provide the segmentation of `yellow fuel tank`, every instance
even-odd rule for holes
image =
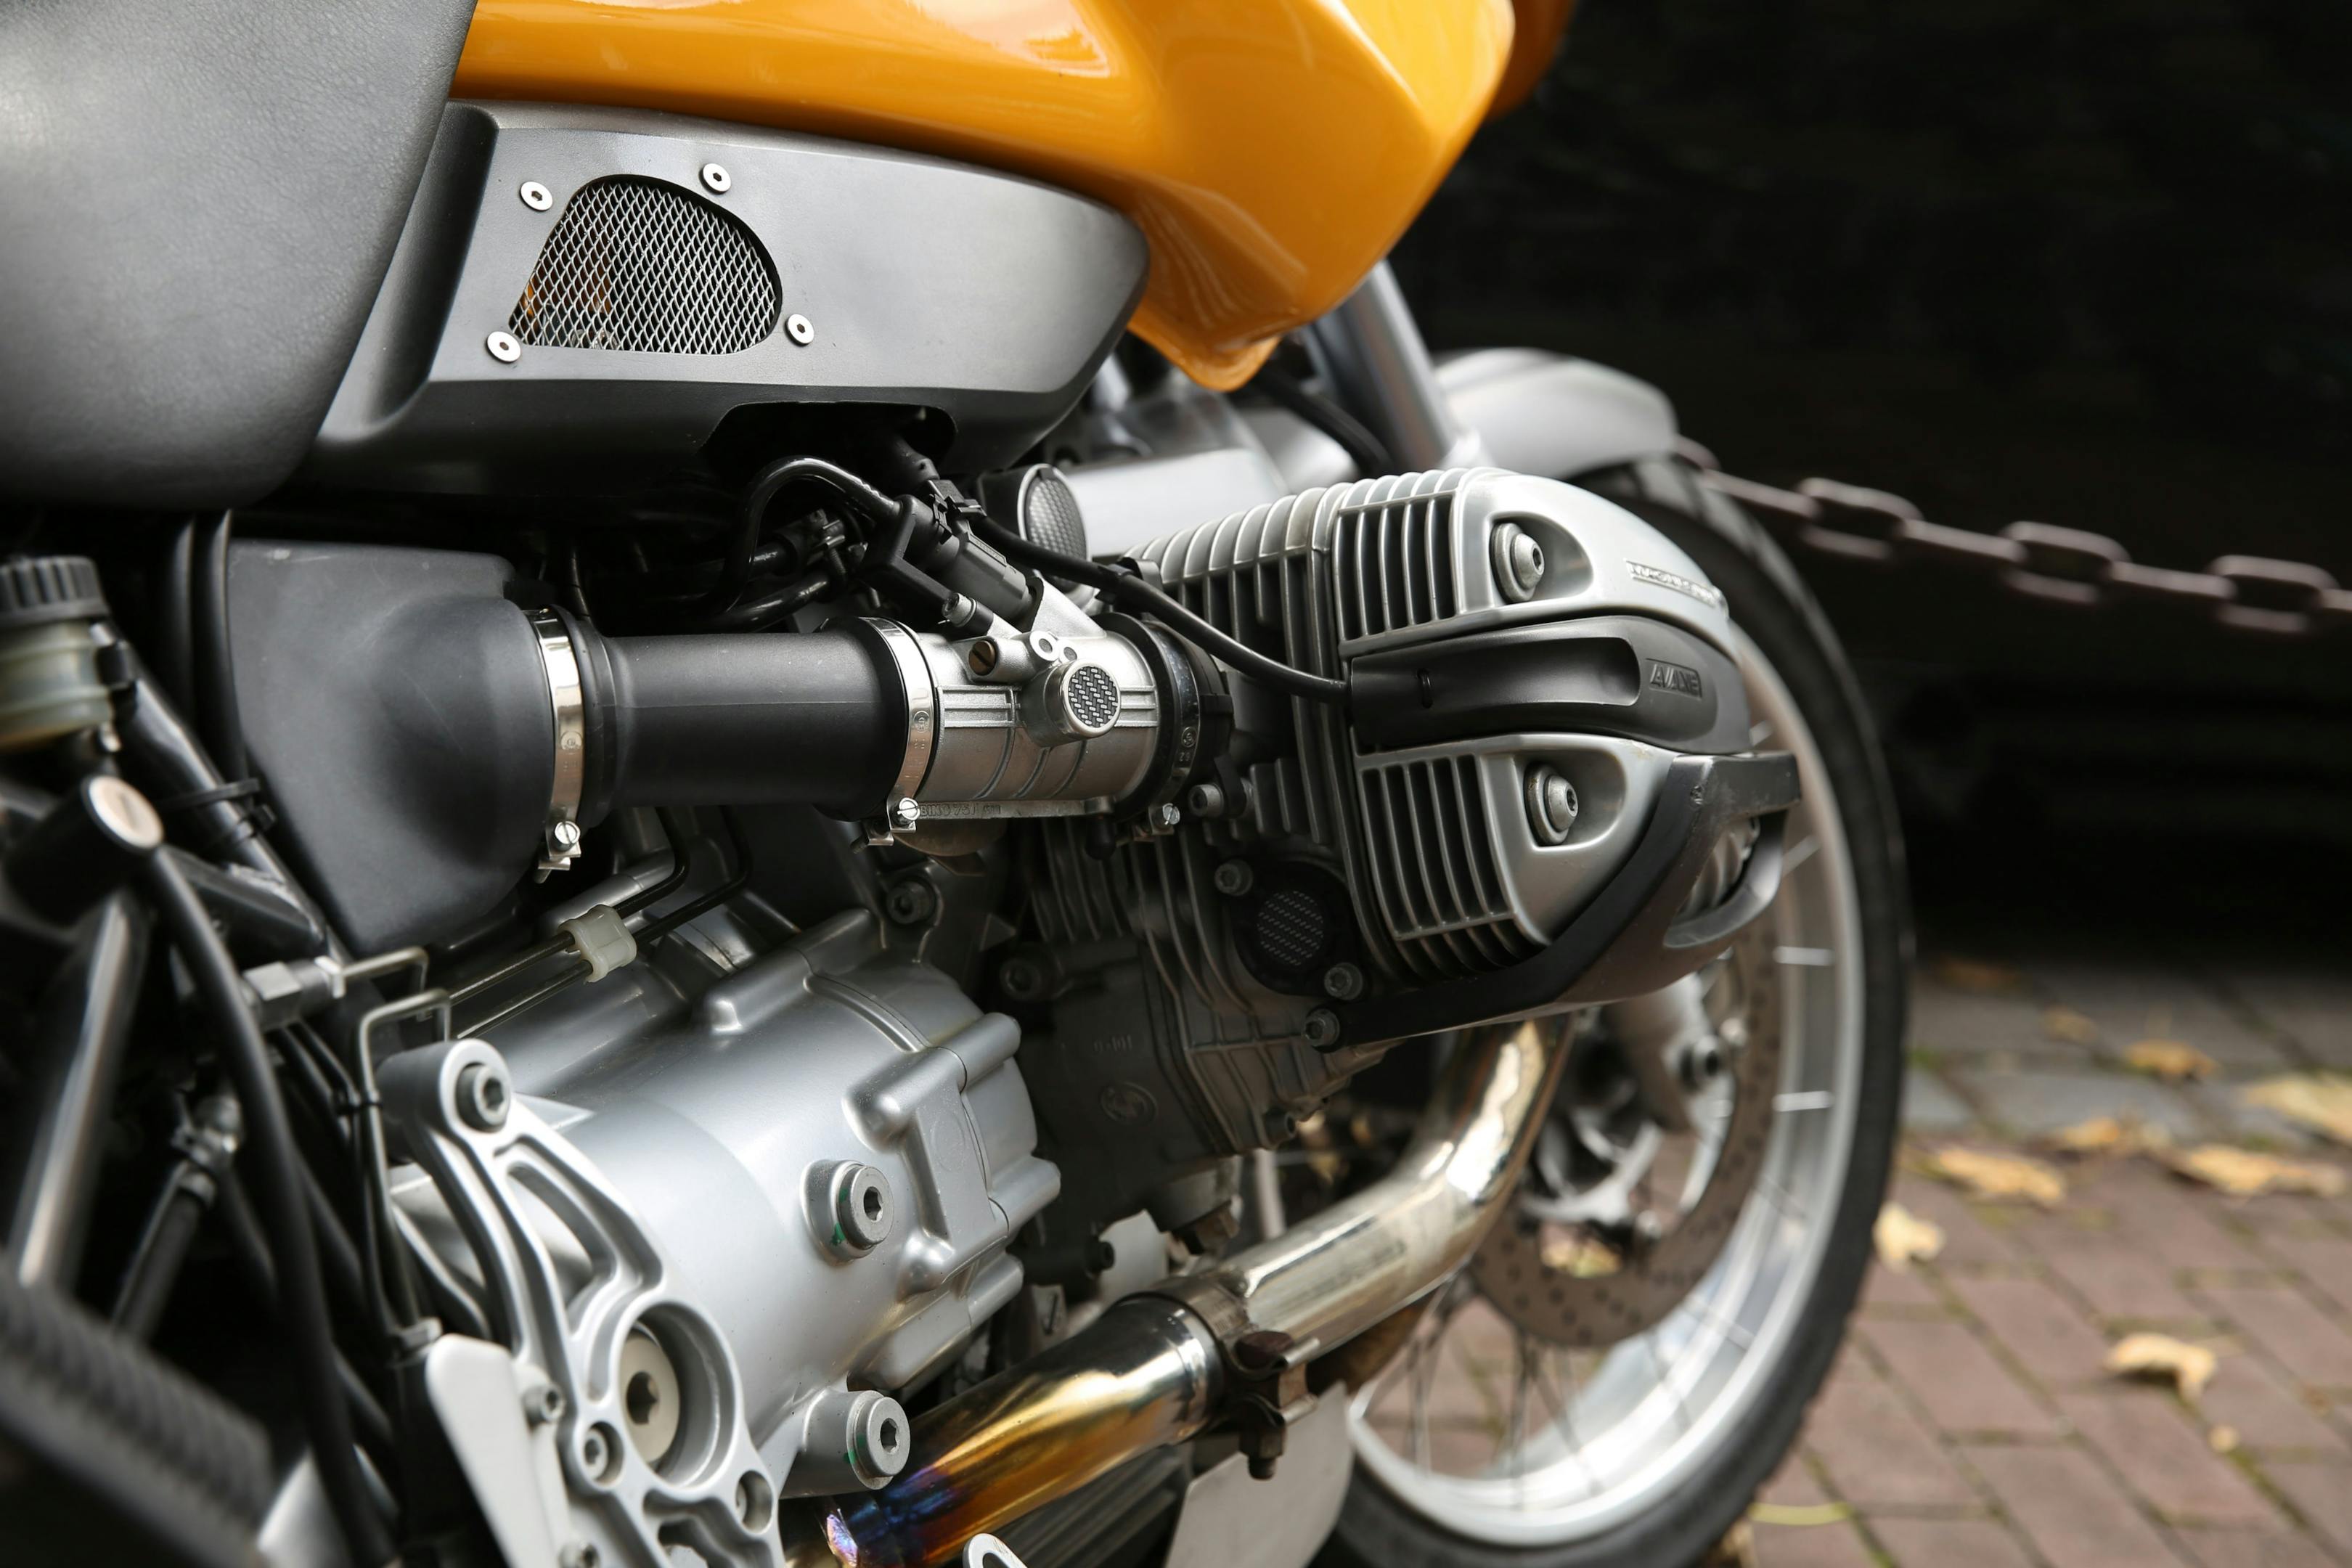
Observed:
[[[1201,383],[1223,389],[1248,378],[1280,334],[1336,305],[1405,229],[1480,121],[1512,47],[1510,0],[479,0],[453,89],[463,97],[626,105],[781,127],[937,153],[1015,172],[1093,195],[1129,214],[1150,241],[1152,271],[1134,327]]]

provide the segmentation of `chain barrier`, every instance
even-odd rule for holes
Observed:
[[[1807,479],[1793,492],[1722,473],[1696,446],[1685,446],[1704,483],[1751,511],[1784,542],[1816,553],[1882,566],[1925,560],[1983,574],[2018,595],[2074,608],[2099,608],[2127,602],[2165,604],[2202,612],[2224,628],[2284,637],[2309,637],[2352,626],[2352,593],[2319,566],[2236,553],[2215,559],[2202,572],[2184,572],[2135,563],[2121,543],[2103,534],[2030,521],[2012,522],[1998,533],[1984,533],[1928,521],[1903,497],[1828,479]]]

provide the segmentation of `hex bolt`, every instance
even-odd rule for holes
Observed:
[[[1353,963],[1342,962],[1329,966],[1321,979],[1326,994],[1339,1001],[1352,1001],[1362,994],[1365,986],[1365,977],[1360,967]]]
[[[880,1486],[904,1470],[908,1457],[911,1425],[903,1409],[895,1399],[886,1394],[877,1394],[859,1410],[854,1429],[854,1451],[860,1468],[867,1473],[860,1478],[870,1487]]]
[[[731,188],[731,177],[723,166],[714,162],[704,163],[700,170],[700,178],[705,186],[715,194],[724,194]]]
[[[999,979],[1006,992],[1017,999],[1027,1000],[1042,995],[1045,988],[1044,974],[1034,962],[1024,957],[1009,958],[999,969]]]
[[[930,883],[919,877],[909,877],[891,885],[885,896],[885,910],[890,921],[902,925],[915,925],[926,922],[936,913],[939,904],[937,892]]]
[[[605,1468],[609,1456],[608,1446],[599,1428],[592,1427],[581,1436],[579,1447],[579,1454],[583,1466],[592,1477],[601,1478]]]
[[[795,312],[786,318],[785,330],[792,342],[798,345],[806,346],[812,342],[814,335],[813,323],[807,316]]]
[[[1305,1038],[1311,1047],[1319,1051],[1328,1051],[1338,1047],[1341,1038],[1341,1028],[1339,1017],[1330,1008],[1318,1006],[1309,1011],[1305,1021],[1304,1029]]]
[[[486,351],[499,363],[511,364],[519,361],[521,353],[521,346],[517,339],[503,329],[489,332],[485,341]]]
[[[1249,892],[1255,884],[1255,869],[1245,859],[1233,858],[1223,862],[1214,869],[1213,884],[1218,892],[1229,897],[1240,897]]]
[[[1107,1239],[1097,1237],[1088,1243],[1085,1250],[1085,1267],[1089,1273],[1099,1275],[1110,1269],[1117,1263],[1117,1250],[1115,1245]]]
[[[899,798],[891,807],[888,816],[888,825],[893,831],[901,832],[912,831],[919,826],[921,816],[921,806],[916,799],[910,796]]]
[[[1541,544],[1519,524],[1506,522],[1492,534],[1491,557],[1496,585],[1506,601],[1517,603],[1530,599],[1541,584],[1546,558]]]
[[[1538,764],[1528,769],[1526,779],[1526,805],[1530,829],[1540,845],[1558,846],[1568,842],[1580,808],[1577,793],[1565,775],[1549,764]]]
[[[495,1131],[505,1126],[510,1107],[510,1094],[503,1072],[492,1064],[476,1063],[462,1069],[457,1081],[455,1096],[460,1116],[469,1126],[485,1132]]]
[[[1205,782],[1192,785],[1187,793],[1186,804],[1195,816],[1206,818],[1215,818],[1224,815],[1227,802],[1223,790],[1215,783]]]
[[[876,1167],[853,1162],[835,1171],[832,1184],[836,1231],[844,1246],[857,1252],[868,1251],[888,1237],[891,1226],[891,1198],[887,1178]]]
[[[552,1425],[561,1421],[567,1408],[567,1402],[562,1391],[551,1383],[541,1383],[526,1391],[523,1401],[527,1419],[533,1425]]]
[[[552,195],[548,187],[538,181],[525,181],[520,185],[518,194],[523,204],[531,210],[541,212],[548,211],[552,204]]]

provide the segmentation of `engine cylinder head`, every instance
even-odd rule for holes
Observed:
[[[1035,837],[1040,950],[1054,953],[1053,1034],[1074,1044],[1034,1089],[1081,1193],[1118,1208],[1177,1161],[1211,1162],[1264,1145],[1402,1035],[1535,1015],[1586,1001],[1584,977],[1654,989],[1703,962],[1763,906],[1754,890],[1714,929],[1705,918],[1740,889],[1757,812],[1785,805],[1792,769],[1748,767],[1748,716],[1726,603],[1693,562],[1651,525],[1603,499],[1555,481],[1486,468],[1400,475],[1310,490],[1145,543],[1134,558],[1187,608],[1256,652],[1347,688],[1345,707],[1278,691],[1229,671],[1231,726],[1187,819],[1099,854],[1075,825],[1046,824]],[[1705,877],[1675,837],[1702,832],[1737,849]],[[1686,949],[1664,940],[1678,908],[1700,921]],[[1737,810],[1712,781],[1732,773],[1747,781]]]

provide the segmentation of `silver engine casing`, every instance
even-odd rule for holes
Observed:
[[[940,970],[885,950],[873,915],[853,910],[763,952],[752,953],[724,914],[704,917],[696,948],[735,965],[706,987],[644,962],[564,994],[491,1035],[524,1111],[547,1129],[539,1141],[603,1203],[551,1199],[544,1177],[522,1173],[503,1202],[525,1219],[551,1264],[551,1279],[484,1280],[465,1235],[484,1224],[482,1182],[404,1172],[394,1195],[443,1287],[480,1303],[485,1324],[498,1324],[500,1294],[541,1289],[573,1318],[601,1312],[572,1405],[617,1378],[637,1305],[594,1282],[611,1273],[608,1257],[654,1253],[672,1321],[650,1325],[691,1385],[690,1358],[732,1373],[740,1428],[777,1496],[835,1491],[887,1479],[865,1460],[845,1465],[838,1429],[845,1419],[878,1421],[872,1397],[844,1391],[906,1389],[940,1370],[1023,1285],[1008,1243],[1059,1191],[1059,1172],[1034,1154],[1036,1129],[1014,1052],[1021,1036],[1011,1018],[982,1012]],[[865,1235],[845,1234],[843,1202],[871,1197]],[[443,1116],[439,1142],[485,1141]],[[682,1347],[679,1322],[709,1328]],[[506,1271],[533,1273],[527,1256]]]

